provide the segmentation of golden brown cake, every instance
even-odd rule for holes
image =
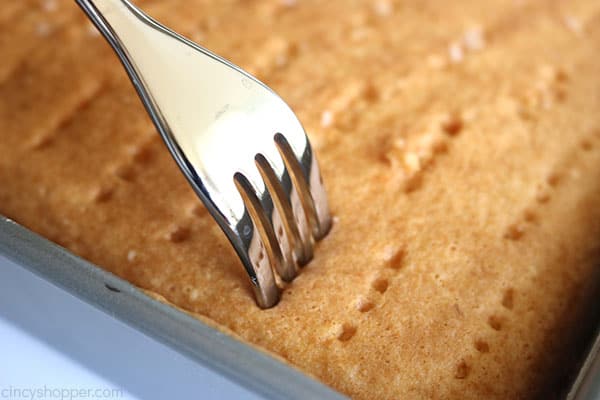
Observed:
[[[318,244],[314,259],[286,289],[279,305],[263,312],[255,306],[246,276],[232,248],[191,190],[154,129],[116,57],[72,1],[13,0],[0,8],[0,212],[102,267],[269,352],[344,393],[358,399],[439,398],[528,398],[557,393],[590,317],[589,310],[597,291],[600,249],[600,3],[591,0],[555,1],[316,1],[139,0],[149,14],[251,72],[279,92],[301,118],[318,154],[336,222],[328,237]]]

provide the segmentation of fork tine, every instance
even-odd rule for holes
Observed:
[[[319,167],[307,137],[306,141],[306,145],[300,154],[294,150],[284,135],[278,132],[274,138],[280,153],[285,162],[287,170],[291,172],[291,176],[307,215],[314,239],[318,240],[324,237],[331,227],[331,217],[324,187]]]
[[[265,189],[262,202],[257,195],[258,191],[245,175],[239,172],[234,175],[234,182],[244,201],[246,211],[250,218],[247,218],[244,225],[238,224],[239,235],[244,238],[251,237],[249,244],[246,248],[247,252],[242,259],[251,280],[258,304],[263,308],[269,308],[276,304],[279,299],[280,291],[275,281],[274,272],[279,270],[282,263],[282,255],[270,222],[267,216],[271,210],[264,208],[265,204],[264,195],[269,196]],[[247,232],[249,226],[251,233]]]
[[[267,184],[272,197],[282,217],[283,225],[282,229],[277,230],[277,238],[281,241],[291,243],[290,249],[294,257],[290,260],[296,264],[303,265],[311,259],[314,245],[305,212],[300,202],[297,191],[283,162],[280,164],[283,166],[280,170],[262,154],[258,154],[255,158],[258,167],[264,179]]]
[[[293,256],[290,237],[284,233],[280,239],[276,233],[281,230],[285,230],[284,223],[280,210],[276,205],[265,181],[263,179],[264,190],[260,190],[254,189],[257,194],[264,214],[267,218],[264,222],[265,233],[269,239],[269,247],[273,249],[276,262],[273,263],[275,270],[283,281],[290,282],[298,275],[298,267]],[[255,189],[259,185],[253,185]]]
[[[273,171],[270,167],[268,162],[258,153],[255,158],[256,164],[275,206],[271,215],[273,230],[283,256],[283,266],[279,272],[280,276],[284,281],[289,282],[294,279],[298,272],[295,254],[296,254],[294,233],[290,229],[294,228],[290,226],[289,217],[284,204],[282,207],[282,200],[285,195],[282,188],[277,183]]]
[[[309,175],[309,187],[316,213],[318,224],[318,226],[315,232],[315,239],[319,240],[326,236],[332,225],[332,220],[326,193],[320,169],[316,158],[312,152],[309,144],[309,149],[311,153],[311,169]]]

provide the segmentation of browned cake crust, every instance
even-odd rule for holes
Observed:
[[[333,230],[317,247],[315,258],[285,290],[281,304],[265,312],[256,308],[240,263],[227,241],[188,186],[152,126],[117,59],[71,1],[11,1],[0,8],[0,212],[146,290],[282,358],[342,392],[359,399],[436,398],[524,398],[555,390],[585,320],[597,285],[600,236],[600,3],[594,1],[439,2],[435,1],[245,1],[199,0],[139,1],[151,15],[252,72],[281,94],[298,114],[318,152],[335,219]]]

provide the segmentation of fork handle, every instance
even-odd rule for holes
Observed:
[[[91,21],[106,39],[118,56],[130,78],[134,86],[151,117],[156,125],[159,113],[152,101],[152,97],[143,85],[139,73],[127,47],[121,37],[127,37],[129,42],[134,40],[138,42],[143,41],[147,36],[144,31],[150,29],[156,29],[161,26],[143,13],[128,0],[75,0]]]

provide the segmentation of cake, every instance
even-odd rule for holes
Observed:
[[[334,218],[332,232],[316,246],[315,257],[284,290],[279,305],[264,311],[255,305],[246,275],[230,244],[188,185],[152,125],[116,56],[72,1],[11,1],[0,9],[0,213],[174,305],[282,359],[333,388],[356,399],[439,398],[479,399],[542,398],[560,395],[584,343],[598,319],[593,307],[598,292],[600,249],[600,3],[585,0],[488,2],[470,1],[273,1],[196,0],[136,1],[150,16],[251,72],[280,94],[300,117],[319,159]]]

